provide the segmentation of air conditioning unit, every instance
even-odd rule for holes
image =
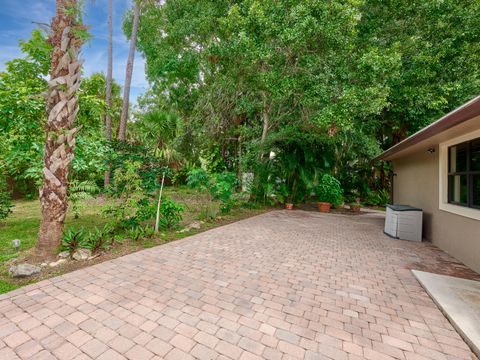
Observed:
[[[387,235],[396,239],[416,241],[422,241],[422,233],[423,211],[420,209],[406,205],[387,205],[384,232]]]

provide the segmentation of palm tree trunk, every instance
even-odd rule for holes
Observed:
[[[110,114],[112,103],[112,95],[113,61],[113,11],[112,0],[108,0],[108,62],[107,67],[106,90],[106,99],[107,111],[105,119],[105,124],[106,138],[107,144],[111,141],[112,119]],[[107,163],[107,168],[105,172],[104,183],[104,187],[107,188],[110,183],[110,167]]]
[[[82,41],[72,29],[78,29],[82,27],[77,22],[77,0],[56,0],[56,14],[52,22],[52,35],[50,39],[53,48],[47,104],[47,110],[46,137],[44,153],[44,179],[43,186],[40,190],[40,199],[42,210],[42,218],[36,250],[36,255],[43,257],[50,257],[54,256],[61,240],[64,223],[68,207],[67,198],[68,174],[69,165],[74,156],[75,136],[80,129],[74,127],[74,121],[79,109],[78,105],[77,92],[80,85],[81,65],[78,59]]]
[[[122,109],[119,131],[118,136],[118,140],[124,141],[126,137],[126,132],[128,116],[130,88],[131,84],[135,52],[136,43],[139,23],[140,9],[140,0],[136,0],[138,1],[134,1],[134,15],[132,31],[128,59],[126,69],[126,73],[123,98]]]

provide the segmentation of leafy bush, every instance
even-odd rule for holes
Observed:
[[[188,176],[190,172],[194,167],[192,163],[187,161],[180,169],[176,171],[172,179],[172,183],[175,185],[183,185],[187,184],[187,182]]]
[[[72,210],[74,214],[74,218],[77,219],[79,218],[79,213],[81,208],[80,201],[92,198],[94,194],[99,192],[99,188],[94,181],[88,180],[82,181],[74,180],[69,183],[68,192],[68,200],[71,205]]]
[[[206,171],[201,168],[196,168],[189,171],[187,178],[187,184],[189,187],[198,189],[203,191],[208,189],[211,181],[209,174]]]
[[[321,179],[315,190],[316,194],[321,202],[326,202],[330,203],[335,206],[341,204],[343,199],[343,191],[340,182],[334,177],[328,174],[324,174]]]
[[[223,201],[221,202],[226,202],[230,201],[238,185],[238,180],[235,174],[228,172],[213,175],[213,183],[210,190],[214,198]]]
[[[390,194],[388,190],[384,189],[376,191],[369,191],[365,199],[365,203],[369,205],[380,206],[384,206],[390,203]]]
[[[120,168],[115,171],[113,186],[110,195],[117,199],[115,204],[108,206],[104,209],[104,213],[113,217],[115,227],[125,228],[138,227],[141,222],[151,219],[155,213],[155,207],[150,198],[142,186],[142,180],[139,174],[139,170],[142,165],[138,162],[127,161],[124,168]]]
[[[182,219],[182,214],[184,210],[184,206],[175,202],[171,199],[164,199],[160,207],[160,211],[161,215],[160,220],[160,225],[165,228],[170,229],[176,226]]]
[[[71,228],[67,229],[64,233],[61,246],[61,251],[68,251],[72,255],[77,249],[89,249],[94,254],[102,250],[110,248],[114,242],[115,238],[114,228],[109,225],[105,225],[101,230],[95,227],[93,231],[89,232],[82,227],[81,229]]]
[[[152,226],[147,225],[143,227],[141,226],[129,228],[126,232],[126,237],[131,240],[136,241],[140,240],[141,239],[151,239],[155,237],[155,230]]]
[[[0,220],[6,219],[11,212],[12,205],[11,196],[9,192],[7,191],[6,187],[6,183],[4,178],[0,176]]]
[[[143,237],[149,239],[155,237],[155,229],[153,227],[146,225],[143,229]]]
[[[99,251],[107,249],[111,247],[114,242],[115,237],[114,230],[110,225],[105,225],[103,229],[98,229],[97,227],[91,232],[87,235],[85,241],[81,245],[81,247],[91,250],[92,254],[98,253]]]
[[[110,143],[111,149],[108,161],[111,166],[113,173],[126,173],[130,171],[132,164],[135,164],[135,168],[139,181],[139,185],[145,193],[152,193],[159,187],[158,179],[166,169],[159,161],[156,157],[151,155],[151,151],[146,147],[141,145],[128,143],[123,141],[111,141]],[[122,191],[121,187],[116,187],[115,189]]]
[[[190,187],[198,189],[202,191],[208,191],[211,200],[215,199],[221,201],[220,209],[223,214],[228,213],[235,204],[233,196],[238,185],[238,180],[235,174],[230,172],[226,172],[210,175],[204,170],[200,168],[197,168],[190,171],[187,179],[187,183]]]
[[[68,251],[72,255],[76,250],[80,248],[84,248],[88,237],[88,234],[83,227],[79,229],[74,228],[70,228],[65,231],[63,235],[61,246],[61,251]]]

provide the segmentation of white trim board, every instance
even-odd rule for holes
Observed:
[[[480,210],[452,204],[448,203],[448,148],[453,145],[468,141],[476,138],[480,138],[480,129],[475,131],[474,131],[439,144],[439,209],[448,212],[473,219],[480,220]]]
[[[425,272],[422,271],[412,270],[413,274],[436,304],[476,355],[480,358],[480,301],[467,300],[471,298],[476,298],[480,299],[480,282],[476,281]]]

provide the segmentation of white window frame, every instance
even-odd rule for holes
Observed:
[[[480,220],[480,210],[478,209],[466,207],[449,203],[448,200],[448,148],[451,146],[475,139],[480,137],[480,129],[439,144],[439,208],[440,210],[452,213],[469,218]]]

